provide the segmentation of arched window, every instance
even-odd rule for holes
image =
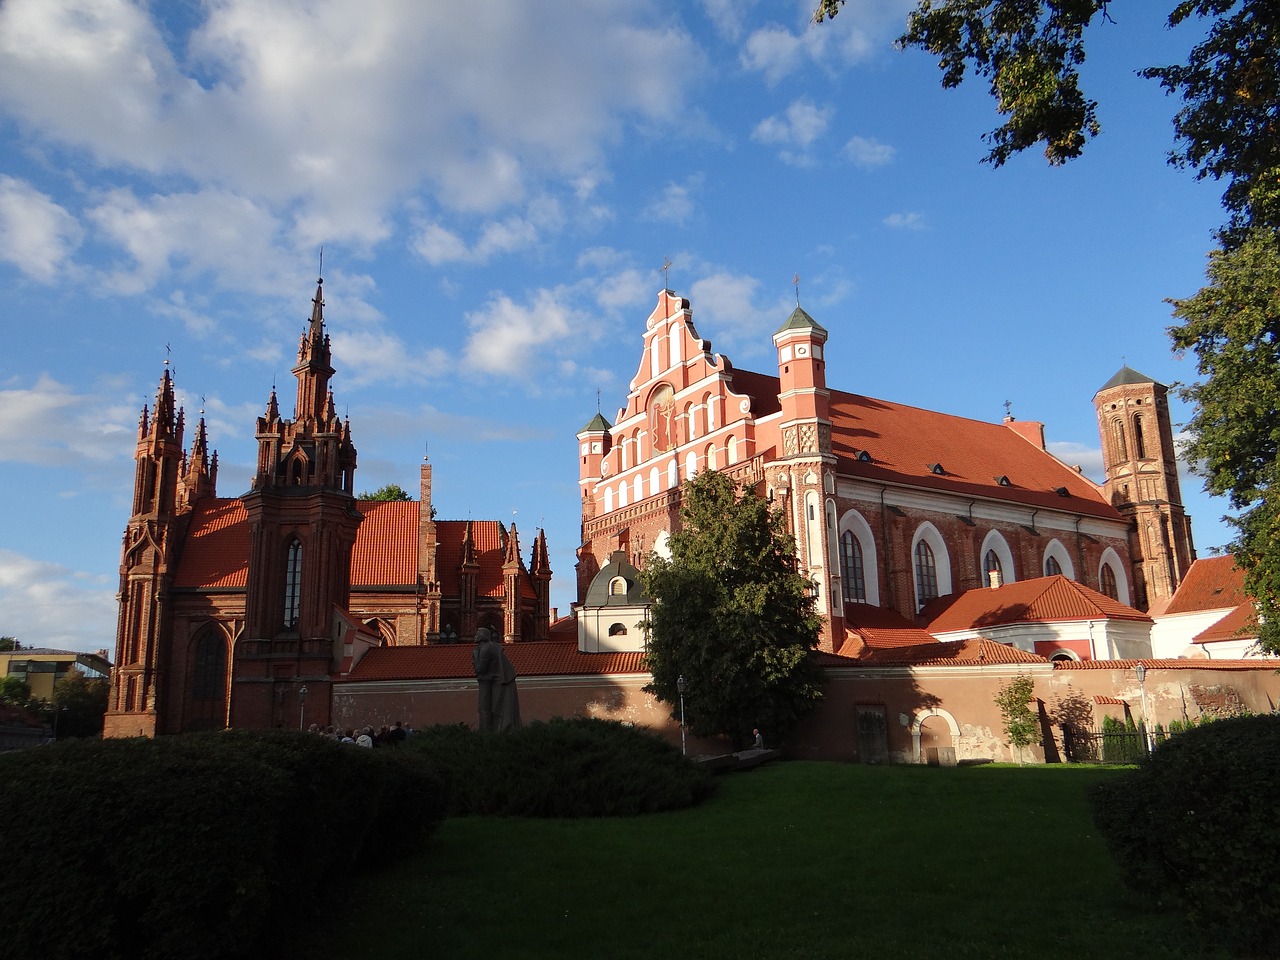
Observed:
[[[987,551],[983,560],[984,577],[986,585],[999,585],[1004,583],[1002,564],[999,557],[993,549]]]
[[[691,450],[687,455],[685,464],[686,478],[691,479],[695,477],[697,473],[697,454]]]
[[[1135,415],[1133,419],[1135,454],[1138,459],[1146,458],[1144,434],[1143,433],[1143,419],[1141,415]]]
[[[843,600],[850,602],[866,602],[866,583],[862,547],[852,530],[847,530],[840,536],[840,565],[843,587]]]
[[[1127,447],[1122,419],[1117,419],[1113,421],[1113,431],[1115,446],[1119,460],[1128,460]]]
[[[1101,592],[1113,599],[1119,600],[1118,584],[1114,571],[1110,565],[1104,563],[1101,568],[1100,573],[1100,580]]]
[[[653,466],[650,471],[649,482],[651,495],[657,495],[660,491],[660,474],[657,466]]]
[[[628,632],[627,627],[621,623],[613,623],[608,630],[608,636],[612,637],[617,636],[626,636]]]
[[[622,577],[613,577],[609,584],[609,596],[625,596],[627,592],[627,581]]]
[[[717,465],[716,449],[714,445],[710,445],[706,448],[705,459],[707,470],[713,470],[717,469],[718,463]]]
[[[1044,568],[1044,576],[1052,576],[1061,575],[1063,571],[1056,557],[1049,555],[1045,557]]]
[[[613,495],[612,488],[606,487],[604,490],[603,504],[604,502],[604,511],[607,513],[613,511]]]
[[[214,626],[209,626],[202,631],[195,645],[193,658],[192,681],[192,699],[197,700],[223,700],[225,695],[226,667],[226,642],[220,630]]]
[[[628,486],[626,481],[622,480],[619,485],[618,492],[618,504],[619,508],[625,507],[628,502]]]
[[[727,443],[727,455],[729,464],[737,463],[739,458],[738,441],[736,437],[730,436]]]
[[[1049,542],[1043,553],[1042,568],[1045,576],[1061,575],[1074,580],[1076,576],[1074,565],[1068,552],[1059,540],[1055,538]]]
[[[634,481],[633,488],[633,501],[638,502],[644,499],[643,488],[643,476],[637,475]]]
[[[915,569],[918,607],[922,607],[931,600],[939,596],[937,570],[934,552],[927,541],[921,539],[917,544],[915,550]]]
[[[285,585],[285,599],[283,623],[285,628],[291,629],[297,626],[299,617],[302,576],[302,544],[295,538],[288,547],[287,555]]]
[[[679,486],[678,465],[674,458],[668,463],[667,478],[667,487],[673,489]]]

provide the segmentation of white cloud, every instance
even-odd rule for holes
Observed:
[[[652,279],[647,277],[639,270],[631,268],[604,277],[598,282],[595,293],[596,303],[605,310],[611,312],[629,309],[640,309],[649,305],[656,285]]]
[[[46,466],[83,466],[127,457],[131,454],[140,406],[120,399],[118,395],[83,393],[42,374],[32,386],[24,387],[11,384],[0,390],[0,409],[5,413],[0,419],[0,462],[25,463]]]
[[[106,648],[114,658],[116,604],[115,591],[105,576],[80,573],[59,564],[34,559],[0,547],[0,610],[4,611],[3,633],[17,637],[24,646],[91,652]]]
[[[923,214],[916,212],[895,212],[885,217],[882,221],[884,225],[894,229],[921,230],[926,226]]]
[[[795,28],[791,29],[776,23],[767,24],[750,34],[740,50],[739,59],[744,69],[761,73],[768,84],[772,86],[810,62],[834,69],[863,61],[881,51],[889,52],[892,40],[901,32],[907,11],[915,5],[915,0],[848,0],[838,16],[820,25],[811,23],[811,15],[816,4],[810,0],[798,0],[793,6]]]
[[[445,375],[453,369],[453,362],[447,352],[436,348],[414,350],[400,337],[379,329],[343,330],[335,329],[331,335],[334,356],[341,358],[343,382],[358,385],[373,382],[420,382]]]
[[[804,61],[804,38],[778,25],[769,25],[753,32],[744,44],[740,53],[740,62],[744,68],[763,73],[767,82],[772,85],[797,69]]]
[[[703,178],[700,174],[689,177],[684,183],[669,182],[665,185],[660,195],[645,208],[640,216],[646,220],[683,226],[688,222],[695,212],[694,192],[701,188]]]
[[[805,165],[810,162],[807,150],[827,131],[834,111],[829,107],[819,107],[807,98],[800,98],[790,104],[783,114],[768,117],[758,123],[751,135],[755,142],[785,147],[779,154],[784,161],[798,165]]]
[[[80,241],[82,232],[75,218],[50,198],[27,183],[5,175],[0,175],[0,261],[10,262],[30,278],[46,283],[52,282]]]
[[[857,165],[866,168],[872,168],[886,165],[892,161],[896,150],[890,145],[882,143],[874,139],[855,136],[848,141],[843,149],[844,156]]]
[[[496,232],[476,244],[472,257],[529,242],[528,227],[494,215],[534,193],[589,190],[601,176],[605,150],[631,121],[667,125],[684,117],[686,92],[704,69],[702,55],[685,30],[659,22],[646,2],[595,0],[532,6],[522,0],[493,0],[482,15],[461,15],[449,5],[373,0],[357,5],[331,0],[285,4],[230,0],[191,9],[204,17],[189,34],[173,36],[148,15],[149,7],[120,0],[97,0],[93,5],[11,0],[0,7],[0,106],[19,119],[33,145],[56,144],[93,159],[101,171],[132,170],[186,183],[186,194],[127,204],[107,202],[97,222],[137,263],[115,279],[126,290],[151,283],[179,257],[202,260],[173,236],[170,202],[189,207],[191,195],[223,195],[219,210],[238,228],[252,211],[231,209],[231,197],[265,218],[258,233],[239,232],[247,247],[311,248],[324,241],[368,248],[386,238],[395,205],[425,192],[436,209],[489,215]],[[609,213],[598,204],[586,212],[597,219]],[[205,230],[225,222],[217,216],[202,222]],[[680,70],[654,68],[662,63],[680,63]]]
[[[1085,476],[1097,483],[1102,483],[1105,478],[1105,471],[1102,451],[1100,447],[1071,441],[1046,442],[1046,450],[1071,467],[1080,466]]]
[[[695,306],[695,323],[704,336],[713,333],[713,349],[734,348],[749,356],[764,349],[760,344],[768,342],[768,335],[781,324],[789,312],[781,301],[762,302],[760,281],[756,278],[720,270],[711,273],[695,281],[691,286],[690,299]]]
[[[587,333],[589,319],[569,305],[569,290],[558,288],[554,290],[543,289],[536,292],[528,304],[518,304],[506,295],[495,295],[478,311],[467,314],[466,321],[471,330],[464,351],[466,362],[473,369],[487,373],[514,376],[524,379],[531,378],[541,369],[539,349]]]

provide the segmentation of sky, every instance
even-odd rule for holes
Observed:
[[[574,552],[581,539],[576,433],[598,410],[613,422],[640,361],[644,323],[664,282],[691,302],[696,329],[739,368],[777,372],[770,336],[799,302],[827,330],[830,387],[992,422],[1005,415],[1044,422],[1051,450],[1101,480],[1101,455],[1091,397],[1124,363],[1167,385],[1196,379],[1194,359],[1170,352],[1168,299],[1200,288],[1222,190],[1168,164],[1176,102],[1135,71],[1184,58],[1199,27],[1166,29],[1159,4],[1113,4],[1112,22],[1090,28],[1083,86],[1098,102],[1102,133],[1076,162],[1053,169],[1033,150],[994,170],[980,136],[999,121],[981,80],[946,92],[928,55],[895,49],[910,1],[851,0],[833,22],[810,24],[811,0],[484,0],[468,4],[351,0],[7,0],[0,11],[0,495],[0,632],[33,646],[113,651],[121,538],[130,511],[137,421],[169,360],[190,424],[202,409],[220,459],[219,495],[247,491],[257,450],[252,432],[274,382],[290,405],[294,356],[322,265],[336,400],[358,447],[357,491],[394,483],[416,493],[422,456],[431,458],[438,517],[515,520],[527,562],[535,531],[545,527],[554,571],[552,604],[565,612],[575,597]],[[1201,557],[1229,541],[1224,505],[1188,475],[1182,489]]]

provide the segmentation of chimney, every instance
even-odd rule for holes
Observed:
[[[1002,578],[1000,570],[996,569],[988,571],[989,586],[993,589],[998,588],[1002,585]]]

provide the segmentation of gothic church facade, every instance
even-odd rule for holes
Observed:
[[[250,490],[234,498],[217,496],[217,454],[210,452],[203,416],[188,451],[183,448],[184,413],[176,407],[172,377],[166,367],[152,409],[143,408],[138,430],[133,506],[122,546],[116,660],[104,735],[147,736],[191,730],[330,722],[332,685],[367,648],[470,641],[480,625],[492,628],[510,642],[547,639],[551,574],[545,533],[536,535],[528,564],[521,558],[517,526],[486,520],[436,520],[431,507],[432,467],[424,459],[417,502],[363,502],[354,495],[357,454],[349,421],[338,418],[330,381],[335,374],[323,313],[323,282],[319,283],[293,371],[298,385],[293,418],[282,418],[274,387],[255,429],[259,454]]]
[[[680,483],[704,469],[722,470],[766,496],[782,509],[826,621],[822,649],[840,654],[854,627],[894,611],[905,625],[928,623],[931,602],[973,588],[1061,574],[1142,611],[1166,605],[1195,556],[1190,527],[1180,496],[1165,387],[1125,367],[1094,396],[1108,479],[1100,486],[1047,452],[1043,424],[1006,417],[1002,423],[981,422],[837,390],[827,385],[826,330],[798,306],[773,336],[778,367],[766,374],[737,369],[697,334],[689,301],[663,289],[646,323],[639,367],[614,424],[598,414],[577,433],[583,525],[577,576],[580,601],[604,561],[620,550],[639,568],[679,525]]]

